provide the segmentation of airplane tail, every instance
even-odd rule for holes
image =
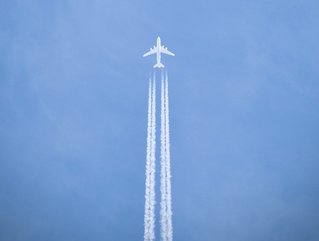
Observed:
[[[162,63],[158,63],[153,66],[155,68],[164,68],[164,65]]]

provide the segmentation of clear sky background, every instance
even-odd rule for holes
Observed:
[[[164,57],[163,63],[168,66],[170,90],[172,177],[174,241],[319,241],[319,6],[318,0],[291,0],[155,1],[61,0],[54,1],[0,0],[0,241],[7,241],[141,241],[143,236],[144,195],[148,78],[156,57],[145,59],[141,57],[155,42],[158,34],[164,43],[177,57]]]

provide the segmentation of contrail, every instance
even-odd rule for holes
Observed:
[[[144,241],[155,241],[155,144],[156,146],[155,140],[156,122],[155,115],[156,117],[155,110],[155,106],[156,102],[155,98],[156,92],[155,81],[154,76],[152,81],[150,77],[149,84],[148,107],[148,117],[147,136],[146,171],[145,196],[145,203],[144,226]]]
[[[166,195],[167,191],[166,186],[166,140],[165,133],[166,135],[165,120],[165,93],[164,78],[164,74],[162,70],[161,75],[161,189],[160,187],[161,193],[161,208],[160,213],[161,235],[161,239],[162,241],[166,241],[167,233],[167,212]]]
[[[168,76],[166,71],[164,79],[164,70],[161,73],[161,213],[161,241],[172,241],[173,234],[172,221],[171,193],[171,182],[170,159],[170,147],[169,124],[169,110],[168,87]]]
[[[155,152],[156,146],[156,88],[155,75],[153,75],[153,79],[152,90],[153,91],[152,96],[152,126],[151,131],[152,129],[151,148],[151,208],[150,206],[151,214],[151,222],[152,238],[154,238],[150,240],[155,240],[155,172],[156,168],[155,164],[156,158],[156,150]]]
[[[172,241],[173,237],[172,216],[172,206],[171,201],[172,203],[171,192],[171,180],[170,159],[170,145],[169,124],[169,108],[168,87],[168,79],[167,70],[165,73],[165,128],[166,148],[166,183],[167,195],[166,199],[167,211],[167,241]]]
[[[168,77],[167,72],[162,70],[161,75],[161,154],[161,163],[160,181],[161,199],[160,208],[161,241],[173,241],[172,215],[171,181],[170,158],[169,112],[168,83]],[[149,81],[148,110],[147,142],[146,165],[145,201],[144,228],[144,241],[155,241],[155,174],[156,168],[155,164],[156,158],[156,76],[155,71]]]
[[[152,83],[150,78],[149,82],[149,86],[148,105],[148,115],[147,136],[147,140],[146,161],[146,169],[145,176],[146,174],[145,193],[145,203],[144,224],[144,239],[145,241],[152,240],[151,237],[150,222],[151,217],[150,208],[151,204],[150,199],[150,191],[151,185],[150,181],[150,177],[151,151],[151,127],[152,117],[151,113],[152,109]]]

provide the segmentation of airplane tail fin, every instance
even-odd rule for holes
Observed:
[[[164,68],[164,65],[162,63],[158,63],[153,66],[155,68]]]

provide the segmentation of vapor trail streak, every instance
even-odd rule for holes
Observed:
[[[168,74],[162,70],[161,75],[161,154],[160,152],[161,160],[160,184],[161,196],[160,210],[161,238],[162,241],[172,241],[173,237],[172,216],[171,178],[170,161],[170,144],[169,121],[169,109],[168,86]],[[146,169],[145,198],[144,231],[144,241],[155,241],[155,196],[156,148],[156,78],[155,71],[149,81],[148,112],[147,138]]]
[[[152,83],[150,78],[149,82],[149,86],[148,105],[148,115],[147,136],[146,167],[145,176],[146,174],[145,193],[145,203],[144,224],[144,240],[147,241],[151,240],[150,220],[151,218],[150,207],[151,203],[150,198],[150,191],[151,185],[150,178],[151,170],[150,172],[151,158],[151,135],[152,109]]]
[[[172,241],[173,237],[172,216],[172,209],[171,184],[171,180],[170,159],[170,145],[169,124],[169,108],[168,87],[168,79],[167,70],[165,73],[165,128],[166,148],[166,178],[166,184],[167,194],[166,198],[167,212],[167,241]]]
[[[151,220],[150,224],[151,234],[151,240],[155,240],[155,172],[156,168],[155,164],[156,158],[156,84],[155,75],[153,75],[152,94],[152,126],[151,131],[152,129],[151,142],[151,163],[150,167],[151,173],[150,177],[151,183],[151,199],[150,197],[151,203],[150,209],[151,215]]]
[[[155,108],[155,92],[154,79],[153,82],[150,78],[149,83],[148,108],[148,117],[147,134],[146,169],[145,198],[145,202],[144,225],[144,241],[154,241],[155,239],[155,178],[155,123],[156,123],[154,110]]]
[[[165,122],[165,93],[164,78],[164,74],[162,70],[161,75],[161,180],[161,188],[160,186],[161,194],[161,206],[160,215],[161,221],[160,219],[161,229],[161,239],[162,241],[166,241],[167,233],[167,215],[166,194],[167,193],[166,186],[166,140],[165,133],[166,135]]]

